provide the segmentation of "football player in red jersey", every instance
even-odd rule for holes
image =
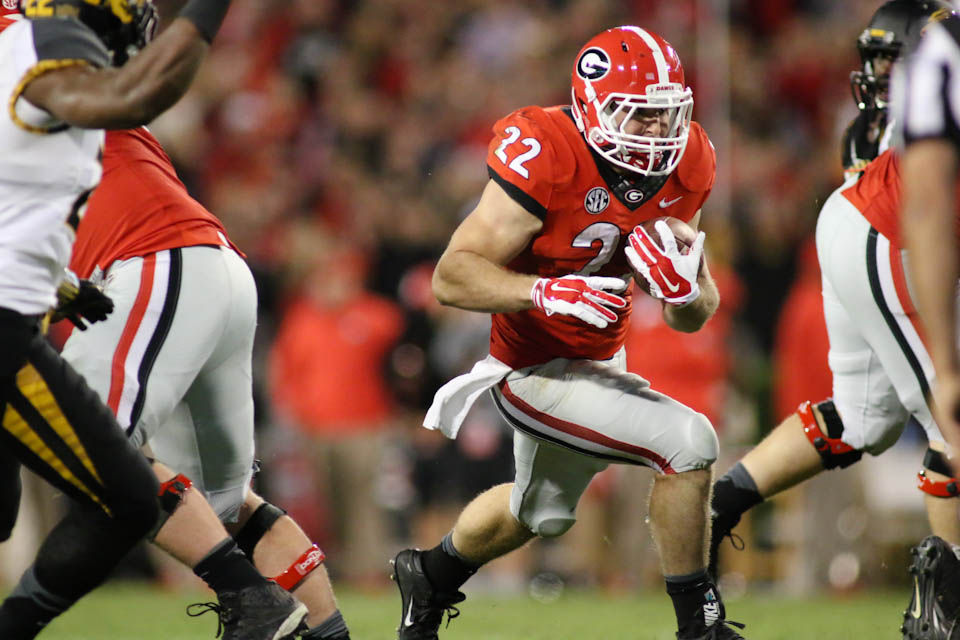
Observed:
[[[710,574],[715,574],[718,546],[751,507],[827,469],[845,468],[860,460],[864,452],[877,456],[895,443],[910,420],[926,431],[928,446],[918,478],[933,535],[920,545],[921,552],[933,545],[948,551],[960,543],[960,520],[957,515],[959,486],[949,462],[951,454],[929,404],[930,391],[934,384],[934,369],[907,281],[908,261],[900,231],[900,164],[894,150],[887,150],[861,168],[826,200],[818,217],[816,239],[823,284],[824,315],[830,342],[829,365],[833,375],[833,398],[803,404],[714,484]],[[948,4],[929,0],[892,0],[880,7],[859,41],[883,42],[902,59],[915,49],[925,28],[953,14]],[[956,580],[936,580],[917,588],[905,615],[905,634],[915,633],[925,625],[938,628],[919,611],[919,593],[951,594],[960,587]],[[915,564],[918,580],[934,576]],[[921,563],[926,553],[917,553],[914,560]]]
[[[208,558],[239,546],[261,571],[309,605],[308,629],[302,637],[312,640],[347,640],[350,634],[336,604],[323,563],[324,554],[283,510],[263,500],[248,488],[255,463],[251,361],[256,317],[256,293],[251,273],[219,220],[189,195],[160,144],[146,128],[107,132],[103,158],[104,174],[79,227],[70,266],[79,276],[100,283],[117,307],[109,319],[81,332],[74,331],[64,346],[63,355],[104,399],[134,443],[148,447],[160,481],[186,484],[185,496],[155,538],[155,543],[192,568],[219,592],[232,592],[242,586],[232,571],[211,571]]]
[[[651,292],[662,299],[664,321],[680,331],[697,331],[715,311],[720,300],[702,255],[702,233],[683,254],[666,224],[659,227],[660,245],[638,225],[662,216],[677,217],[695,227],[715,177],[715,154],[705,133],[691,118],[693,99],[677,53],[661,36],[635,26],[609,29],[590,40],[577,55],[572,77],[572,106],[525,107],[496,122],[487,160],[490,179],[475,210],[457,228],[433,275],[433,290],[441,303],[493,314],[489,357],[439,390],[423,424],[453,437],[475,397],[489,388],[504,418],[514,427],[516,481],[487,490],[465,507],[452,530],[433,550],[401,550],[392,562],[403,605],[399,640],[436,639],[444,612],[453,617],[464,596],[458,589],[481,565],[538,537],[559,537],[574,524],[577,502],[593,476],[612,463],[643,465],[658,471],[649,506],[651,525],[682,638],[742,638],[729,625],[720,598],[705,569],[709,524],[707,510],[712,464],[718,453],[717,436],[706,417],[651,389],[645,380],[626,371],[623,347],[632,301],[626,283],[633,273],[648,280]]]

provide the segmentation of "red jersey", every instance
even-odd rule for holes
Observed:
[[[145,127],[134,130],[107,131],[103,157],[103,175],[100,183],[94,191],[77,232],[70,267],[79,277],[88,278],[98,265],[104,272],[115,261],[148,254],[172,248],[202,245],[228,245],[240,252],[228,239],[222,223],[189,195],[184,185],[179,179],[171,162],[159,143]]]
[[[901,197],[901,184],[899,172],[899,158],[891,148],[881,154],[866,166],[859,180],[842,191],[843,195],[859,210],[873,227],[882,234],[897,248],[902,248],[900,225]],[[958,236],[960,236],[960,211],[957,212]],[[957,201],[960,202],[960,183],[957,185]]]
[[[543,221],[543,228],[507,267],[514,271],[548,277],[576,274],[627,278],[632,273],[624,253],[626,238],[637,224],[656,217],[671,216],[688,222],[695,216],[708,196],[715,178],[715,152],[701,126],[692,122],[687,148],[677,169],[665,178],[650,178],[616,173],[608,163],[594,154],[587,144],[566,107],[525,107],[496,122],[487,160],[489,174],[514,200]],[[619,320],[605,329],[597,329],[573,317],[556,314],[548,317],[539,310],[493,314],[490,354],[516,369],[560,358],[609,359],[623,346],[629,326],[631,294],[626,292],[627,307],[619,312]]]
[[[888,149],[867,165],[861,173],[860,179],[842,191],[843,196],[855,206],[873,227],[887,238],[895,246],[902,247],[899,228],[901,187],[900,182],[898,157]]]

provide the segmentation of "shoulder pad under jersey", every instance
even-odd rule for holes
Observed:
[[[688,143],[684,155],[676,170],[678,180],[687,189],[693,192],[702,192],[709,191],[713,186],[716,175],[716,154],[713,146],[703,128],[696,122],[691,123]]]
[[[570,140],[569,128],[563,119],[568,117],[559,109],[548,110],[534,106],[515,111],[495,123],[493,128],[494,136],[488,148],[487,162],[489,175],[521,205],[536,216],[543,218],[550,207],[555,186],[570,181],[576,167],[576,156]],[[572,130],[579,135],[571,121]]]

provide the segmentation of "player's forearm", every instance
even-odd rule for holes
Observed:
[[[700,288],[700,295],[692,302],[684,306],[678,306],[666,304],[663,311],[663,317],[668,326],[677,331],[691,333],[698,331],[714,314],[719,306],[720,299],[718,290],[709,272],[708,266],[705,261],[703,267],[698,277],[698,284]]]
[[[957,357],[955,300],[960,269],[958,265],[955,208],[953,195],[957,164],[955,153],[944,142],[924,141],[911,146],[903,159],[904,208],[903,231],[908,250],[911,281],[917,298],[917,306],[927,333],[932,358],[939,375],[948,372],[956,373],[960,368]]]
[[[154,41],[120,68],[95,71],[85,67],[75,67],[44,74],[30,83],[24,92],[24,97],[68,124],[83,128],[125,129],[147,124],[179,100],[189,87],[227,10],[231,0],[190,0],[177,19]]]
[[[191,84],[208,48],[208,44],[192,21],[185,18],[176,18],[158,38],[120,69],[116,78],[116,94],[121,97],[125,112],[116,119],[103,125],[103,128],[129,128],[149,123],[181,98]]]
[[[492,313],[520,311],[533,308],[530,292],[538,277],[511,271],[473,252],[460,250],[445,253],[435,269],[432,282],[434,293],[440,303],[468,310]]]

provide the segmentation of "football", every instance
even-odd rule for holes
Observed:
[[[644,229],[657,245],[663,248],[663,243],[658,231],[654,228],[657,221],[665,221],[668,225],[676,238],[678,248],[682,255],[686,253],[696,238],[697,232],[685,222],[677,218],[671,217],[659,217],[640,223]]]
[[[640,224],[657,245],[662,249],[664,244],[655,226],[656,222],[665,220],[676,238],[678,248],[681,254],[686,254],[697,237],[697,232],[685,222],[677,218],[664,216],[648,220]],[[634,272],[634,278],[638,288],[649,294],[650,290],[648,281],[640,273]]]

